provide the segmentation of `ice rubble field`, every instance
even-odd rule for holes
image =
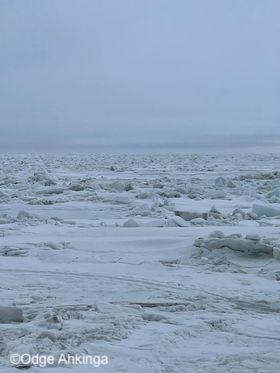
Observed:
[[[1,297],[0,318],[0,371],[13,373],[16,368],[10,365],[9,354],[22,352],[58,355],[62,352],[108,355],[109,365],[98,368],[87,366],[60,366],[43,368],[50,372],[76,371],[133,372],[279,372],[280,320],[279,313],[280,247],[280,155],[169,155],[69,155],[65,156],[43,155],[2,155],[0,166],[0,280]],[[26,365],[30,372],[39,372],[42,368]]]

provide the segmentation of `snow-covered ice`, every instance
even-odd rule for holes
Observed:
[[[45,354],[80,353],[107,355],[109,359],[108,365],[97,368],[105,372],[161,372],[165,373],[220,372],[278,372],[280,361],[279,353],[280,333],[280,237],[280,173],[279,168],[280,156],[275,154],[241,155],[102,155],[60,155],[2,155],[0,166],[0,281],[1,295],[0,318],[0,372],[15,372],[9,361],[9,355],[15,353]],[[63,372],[70,368],[74,371],[93,371],[92,365],[76,366],[50,366],[43,369],[48,372]],[[40,372],[40,367],[28,366],[30,372]]]

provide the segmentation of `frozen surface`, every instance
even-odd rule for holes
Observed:
[[[279,237],[280,185],[279,155],[208,156],[170,155],[71,155],[65,156],[43,155],[2,155],[0,166],[0,282],[1,297],[0,318],[0,372],[15,372],[9,361],[9,354],[22,352],[58,355],[62,352],[108,355],[109,365],[97,369],[106,372],[169,372],[279,372],[280,318],[280,261]],[[85,371],[92,372],[92,365],[66,367],[60,366],[43,368],[48,372]],[[40,372],[40,368],[33,366],[27,371]]]

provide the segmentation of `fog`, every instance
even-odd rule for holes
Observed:
[[[0,131],[0,151],[58,151],[151,150],[186,150],[212,147],[226,149],[239,147],[244,148],[259,146],[270,148],[277,145],[280,140],[279,120],[280,116],[279,20],[280,4],[279,0],[226,0],[178,0],[174,1],[156,0],[117,0],[58,0],[1,0],[0,5]]]

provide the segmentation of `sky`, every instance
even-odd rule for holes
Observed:
[[[280,0],[47,0],[0,0],[0,151],[94,151],[110,149],[190,149],[202,147],[248,147],[258,145],[271,146],[280,144],[280,21]]]

